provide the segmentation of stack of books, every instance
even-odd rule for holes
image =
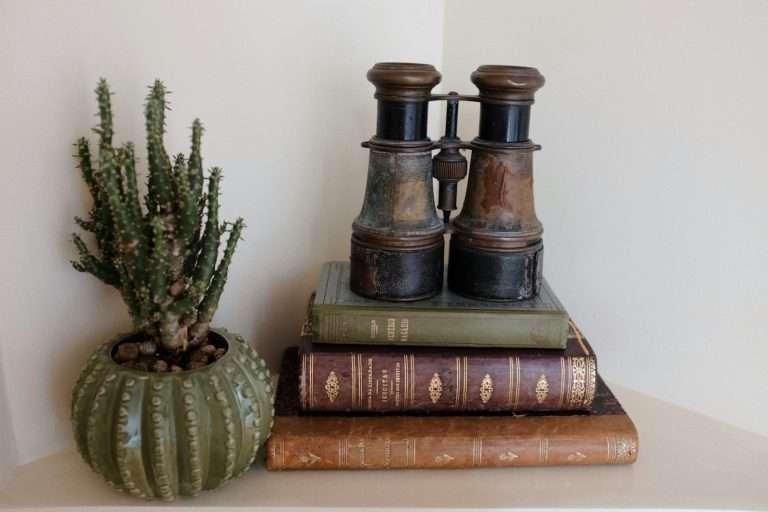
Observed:
[[[267,447],[267,467],[271,470],[302,469],[356,469],[457,468],[550,465],[625,464],[637,460],[638,434],[632,422],[598,374],[595,353],[545,281],[539,296],[528,301],[505,303],[479,301],[459,296],[446,289],[439,295],[426,301],[392,303],[370,300],[353,294],[349,286],[349,263],[332,262],[324,264],[316,291],[311,300],[302,346],[286,351],[278,385],[274,428]]]

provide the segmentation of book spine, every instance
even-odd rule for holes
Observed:
[[[448,352],[421,351],[416,353],[393,351],[339,352],[314,349],[300,354],[300,404],[305,411],[360,412],[428,411],[441,412],[472,411],[556,411],[589,409],[595,396],[596,382],[596,359],[592,356],[539,355],[489,354],[452,355]]]
[[[568,328],[568,318],[565,312],[541,313],[530,313],[495,311],[466,311],[400,310],[368,308],[313,306],[311,320],[314,341],[330,343],[405,345],[488,347],[518,347],[563,349],[565,345]]]
[[[582,435],[557,435],[556,431],[550,431],[547,436],[534,435],[480,436],[468,434],[464,436],[421,436],[417,432],[402,436],[370,435],[351,433],[336,436],[320,433],[305,436],[280,434],[282,429],[276,429],[267,445],[267,470],[387,469],[452,469],[484,467],[621,464],[635,463],[638,451],[638,435],[633,427],[611,432],[586,433]],[[446,431],[451,431],[451,426],[446,424]]]

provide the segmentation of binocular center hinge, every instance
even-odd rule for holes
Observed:
[[[451,212],[457,209],[457,183],[467,175],[467,161],[460,151],[464,143],[457,137],[458,108],[460,96],[455,91],[443,96],[447,103],[446,110],[446,119],[445,134],[436,145],[441,151],[433,158],[432,169],[433,177],[439,181],[438,203],[437,208],[443,211],[443,220],[445,224],[449,224]]]

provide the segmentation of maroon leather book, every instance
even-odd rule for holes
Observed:
[[[306,411],[345,412],[398,412],[419,411],[445,412],[468,411],[509,412],[587,410],[594,400],[596,385],[596,359],[591,347],[572,322],[565,350],[537,349],[499,349],[357,346],[353,350],[335,345],[307,344],[299,353],[300,368],[299,391],[301,408]]]

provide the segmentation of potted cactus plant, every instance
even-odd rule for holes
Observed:
[[[164,146],[165,118],[168,107],[166,87],[158,80],[150,89],[145,105],[148,179],[143,205],[140,199],[134,146],[129,142],[119,146],[113,143],[113,120],[110,89],[103,78],[96,89],[99,119],[97,152],[93,154],[85,137],[76,143],[80,172],[94,200],[88,219],[75,218],[78,225],[95,239],[95,252],[76,233],[73,239],[80,258],[72,263],[76,270],[89,273],[119,291],[133,318],[134,331],[104,343],[88,360],[73,391],[71,414],[78,449],[87,463],[117,489],[144,498],[174,499],[178,495],[192,495],[218,486],[248,469],[271,429],[274,397],[266,364],[242,337],[211,325],[244,224],[241,218],[230,224],[219,222],[220,169],[212,167],[205,182],[201,152],[202,123],[194,120],[189,157],[180,154],[171,159]],[[227,242],[220,256],[220,244],[227,231]]]

